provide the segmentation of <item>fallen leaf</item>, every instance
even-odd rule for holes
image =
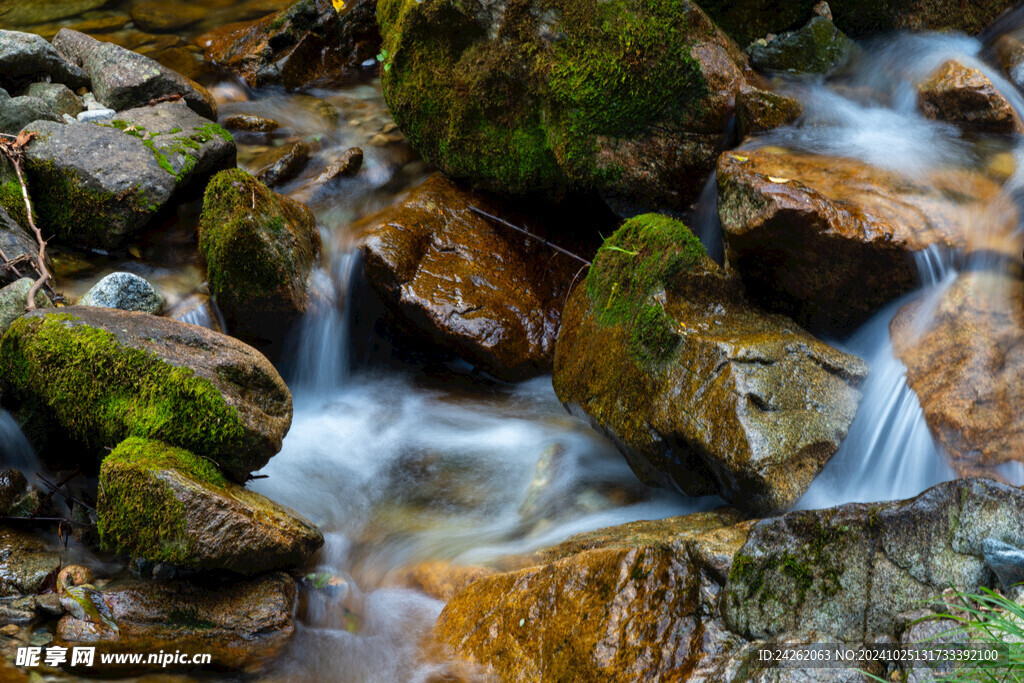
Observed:
[[[791,179],[772,176],[769,176],[769,181],[773,183],[780,184],[785,184],[790,182]]]

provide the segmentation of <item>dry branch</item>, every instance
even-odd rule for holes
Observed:
[[[39,246],[36,261],[36,269],[38,276],[29,291],[26,307],[26,311],[32,311],[36,309],[35,299],[40,289],[50,280],[51,276],[46,265],[46,257],[45,252],[47,243],[35,222],[32,205],[27,186],[24,180],[22,166],[24,158],[24,149],[36,135],[32,132],[21,131],[16,137],[6,136],[0,137],[0,154],[10,162],[18,179],[26,209],[27,220]]]

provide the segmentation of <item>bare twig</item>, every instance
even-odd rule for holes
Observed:
[[[67,479],[59,484],[53,484],[44,477],[37,473],[37,478],[51,491],[51,495],[54,493],[61,495],[70,501],[78,503],[87,509],[95,512],[95,508],[81,500],[81,499],[66,491],[62,488]]]
[[[563,248],[558,246],[531,232],[519,226],[513,224],[501,218],[486,212],[474,206],[470,205],[469,210],[521,233],[534,240],[539,242],[552,249],[558,252],[568,256],[588,266],[592,265],[591,262]]]
[[[12,165],[20,185],[24,202],[26,207],[27,220],[39,246],[36,258],[36,269],[38,277],[29,290],[26,311],[32,311],[36,309],[35,299],[40,289],[50,280],[51,276],[46,265],[46,257],[45,252],[47,243],[34,220],[33,209],[27,186],[23,177],[22,166],[24,155],[24,149],[35,136],[34,132],[21,131],[12,143],[7,135],[0,142],[0,152]]]
[[[17,522],[56,522],[65,523],[76,526],[87,527],[92,526],[86,523],[68,519],[63,517],[29,517],[7,516],[1,516],[0,522],[4,523]]]

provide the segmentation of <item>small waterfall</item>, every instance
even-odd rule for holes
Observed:
[[[32,447],[14,418],[6,411],[0,408],[0,467],[7,467],[20,470],[26,474],[31,474],[39,470],[39,462]]]
[[[690,222],[691,232],[700,239],[708,256],[721,265],[724,261],[724,249],[720,218],[718,212],[718,198],[716,174],[712,173],[706,182],[698,200],[691,213]]]

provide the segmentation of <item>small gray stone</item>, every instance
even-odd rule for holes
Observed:
[[[25,313],[29,293],[34,281],[26,277],[19,280],[0,289],[0,337],[7,330],[14,321]],[[36,295],[36,308],[52,308],[53,305],[41,289]]]
[[[983,549],[985,562],[998,578],[1004,589],[1008,590],[1012,587],[1024,581],[1024,550],[994,538],[986,538],[983,542]]]
[[[61,119],[48,103],[36,97],[28,97],[24,96],[12,98],[6,90],[0,89],[0,133],[11,135],[17,135],[23,128],[36,121],[41,120],[61,122]]]
[[[148,281],[137,275],[125,272],[115,272],[104,277],[85,294],[78,304],[84,306],[111,308],[155,314],[159,312],[163,305],[163,300]]]
[[[113,120],[117,113],[111,109],[102,108],[98,109],[88,109],[78,114],[76,118],[78,122],[83,123],[106,121]]]
[[[19,87],[29,82],[47,79],[65,84],[75,89],[88,85],[89,79],[82,69],[67,62],[52,45],[39,35],[12,31],[0,31],[0,87],[8,88]]]
[[[27,88],[26,95],[36,97],[46,102],[57,114],[74,116],[83,110],[82,100],[65,85],[58,83],[34,83]]]

